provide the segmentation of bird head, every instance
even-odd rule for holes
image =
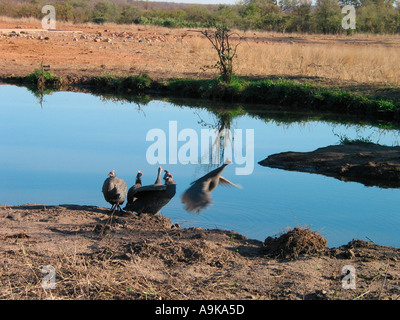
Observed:
[[[170,179],[172,180],[173,177],[171,173],[170,174],[167,170],[163,170],[165,171],[165,174],[163,178],[166,182],[167,181]]]
[[[116,176],[115,171],[116,170],[112,170],[108,175],[108,176],[113,177],[115,177]]]
[[[144,174],[139,170],[138,169],[137,178],[138,178],[142,176]]]
[[[224,164],[229,165],[227,164],[232,164],[232,161],[230,159],[226,159],[224,163]]]

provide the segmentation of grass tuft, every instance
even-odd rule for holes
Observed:
[[[147,74],[120,76],[104,73],[104,74],[81,81],[80,85],[89,86],[97,92],[123,96],[137,96],[149,94],[157,94],[182,98],[201,99],[219,102],[253,104],[258,104],[257,108],[261,111],[269,105],[275,105],[284,106],[287,111],[326,112],[347,115],[367,116],[388,121],[400,122],[400,103],[396,97],[392,99],[358,93],[349,92],[339,88],[307,83],[301,83],[294,80],[282,79],[263,79],[259,80],[236,76],[233,77],[230,83],[223,82],[221,78],[207,79],[174,78],[166,81],[155,81]],[[62,82],[61,78],[39,69],[24,78],[22,82],[30,84],[36,83],[41,77],[46,88],[54,88],[55,84],[60,87]]]

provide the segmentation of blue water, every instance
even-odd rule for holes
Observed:
[[[216,116],[205,109],[178,107],[164,101],[152,101],[145,105],[108,101],[89,94],[66,92],[60,92],[45,96],[42,105],[26,88],[4,85],[0,87],[0,166],[1,170],[0,187],[0,204],[13,205],[32,203],[53,205],[66,204],[92,205],[110,207],[105,201],[101,192],[102,183],[112,169],[131,186],[134,182],[137,170],[142,170],[144,184],[152,184],[156,177],[158,164],[150,165],[146,158],[146,151],[154,142],[146,140],[146,133],[155,128],[161,129],[168,135],[170,121],[176,121],[178,133],[187,128],[194,129],[199,135],[204,123],[213,124],[217,122]],[[285,171],[260,166],[256,163],[273,153],[289,151],[309,151],[339,142],[339,135],[351,138],[368,137],[374,142],[390,145],[399,145],[398,131],[383,131],[376,128],[335,124],[315,121],[284,124],[272,121],[268,122],[245,115],[233,119],[231,129],[254,129],[254,171],[248,175],[235,175],[235,169],[242,166],[234,163],[225,169],[223,176],[233,182],[242,185],[242,189],[218,187],[212,194],[214,203],[208,210],[198,214],[186,213],[180,200],[180,196],[192,181],[213,168],[208,164],[166,164],[162,166],[171,172],[177,182],[177,194],[161,212],[182,227],[201,227],[233,230],[255,239],[263,240],[268,236],[277,235],[288,227],[307,226],[323,235],[328,241],[328,246],[335,247],[346,243],[355,238],[366,240],[370,239],[379,244],[400,247],[400,190],[369,187],[353,182],[344,182],[320,175]],[[177,141],[178,148],[185,143]]]

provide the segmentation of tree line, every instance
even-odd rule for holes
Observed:
[[[111,22],[121,24],[144,24],[159,25],[167,27],[206,27],[217,24],[222,24],[231,28],[246,30],[334,34],[353,32],[388,34],[400,33],[400,7],[397,0],[318,0],[314,1],[310,0],[240,0],[234,5],[171,5],[146,1],[130,0],[66,0],[62,1],[52,0],[2,0],[0,4],[0,15],[17,18],[30,17],[42,18],[41,7],[47,4],[54,5],[57,15],[57,21],[68,21],[76,23],[94,22],[98,23]],[[342,7],[346,5],[353,5],[356,10],[356,30],[346,30],[342,28],[342,19],[346,16],[342,12]]]

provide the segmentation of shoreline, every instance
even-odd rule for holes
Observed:
[[[386,37],[308,35],[267,32],[246,32],[240,33],[244,40],[236,61],[235,76],[231,84],[226,84],[218,80],[216,71],[206,67],[216,63],[216,54],[211,45],[203,36],[190,30],[138,25],[122,25],[106,24],[102,25],[61,23],[60,30],[48,31],[45,37],[34,31],[41,23],[30,21],[6,20],[0,22],[0,27],[8,31],[0,36],[0,49],[2,55],[0,80],[10,84],[28,85],[34,90],[38,89],[37,82],[41,65],[48,66],[47,78],[41,90],[71,90],[86,91],[130,97],[151,94],[170,97],[197,98],[216,102],[282,105],[291,111],[332,112],[400,123],[400,99],[397,78],[382,77],[384,68],[393,69],[389,66],[375,66],[382,69],[377,75],[365,71],[372,65],[366,60],[363,66],[343,65],[344,61],[351,61],[355,53],[367,50],[366,58],[374,54],[387,56],[400,45]]]
[[[381,97],[354,93],[337,88],[298,82],[294,80],[281,79],[273,80],[267,78],[262,80],[235,76],[233,82],[228,84],[223,82],[218,78],[205,79],[173,78],[165,80],[155,80],[146,74],[125,76],[103,75],[88,77],[80,77],[72,76],[62,77],[37,69],[32,73],[25,76],[11,76],[5,77],[0,75],[0,83],[25,86],[37,94],[56,91],[71,91],[86,92],[104,95],[109,94],[119,97],[133,100],[137,97],[149,95],[174,98],[200,99],[205,101],[225,103],[246,104],[255,106],[257,111],[264,111],[262,105],[268,106],[273,105],[286,107],[285,111],[302,112],[316,112],[340,114],[346,116],[358,116],[379,121],[387,121],[400,124],[400,105],[399,101]]]
[[[216,229],[184,228],[172,223],[169,218],[148,215],[127,217],[115,216],[112,223],[103,236],[100,231],[109,217],[109,209],[92,206],[66,205],[52,206],[27,204],[19,206],[0,206],[0,260],[6,273],[0,286],[1,299],[26,300],[46,299],[103,300],[115,299],[130,300],[340,300],[396,300],[400,298],[400,249],[354,239],[347,244],[336,248],[326,248],[318,235],[305,228],[304,234],[310,246],[305,247],[307,252],[299,251],[301,240],[293,248],[294,255],[282,256],[279,246],[283,244],[282,236],[274,239],[269,236],[265,242],[250,239],[233,231]],[[43,276],[41,270],[44,265],[52,265],[56,273],[55,290],[42,290],[41,283]],[[343,268],[349,265],[355,267],[356,287],[350,290],[343,287]]]

